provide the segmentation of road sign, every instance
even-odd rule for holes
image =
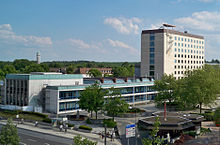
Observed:
[[[126,138],[135,137],[135,124],[130,124],[126,126]]]

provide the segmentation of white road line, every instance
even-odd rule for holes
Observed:
[[[26,139],[33,142],[36,142],[36,140],[30,139]]]
[[[19,145],[27,145],[25,143],[21,142],[19,142]]]
[[[49,145],[51,144],[45,143],[43,144],[48,145]]]

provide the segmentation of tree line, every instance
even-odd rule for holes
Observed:
[[[158,93],[155,99],[155,102],[159,105],[163,104],[166,101],[168,105],[173,105],[180,108],[181,109],[194,108],[199,107],[201,114],[202,108],[202,106],[209,106],[215,103],[217,96],[220,92],[220,67],[218,66],[205,65],[202,69],[195,70],[191,71],[186,71],[185,73],[185,77],[181,79],[177,80],[171,75],[165,75],[160,79],[162,80],[157,80],[156,79],[154,89],[159,92]]]
[[[6,74],[13,73],[21,73],[40,72],[48,72],[50,67],[51,68],[64,68],[66,69],[66,73],[71,74],[75,72],[77,68],[87,67],[88,68],[112,68],[114,73],[113,74],[114,77],[132,77],[134,73],[134,65],[138,62],[104,62],[84,61],[60,61],[44,62],[40,63],[42,64],[37,64],[36,61],[30,61],[26,59],[17,59],[12,62],[6,61],[8,62],[2,61],[0,61],[0,80],[4,78]],[[94,71],[92,72],[97,76],[100,76],[100,72],[96,75],[97,71],[96,69],[94,73]]]

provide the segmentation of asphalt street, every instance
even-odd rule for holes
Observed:
[[[20,144],[23,145],[68,145],[73,144],[73,140],[71,139],[61,137],[57,136],[50,135],[32,131],[18,128],[18,134],[20,138]],[[0,125],[0,129],[2,126],[3,125]]]

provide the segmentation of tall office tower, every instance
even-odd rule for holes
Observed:
[[[204,46],[204,37],[199,35],[189,34],[186,30],[185,32],[181,32],[171,29],[166,28],[169,27],[176,27],[172,25],[164,24],[162,28],[151,30],[143,30],[141,37],[141,76],[152,77],[156,79],[160,79],[164,74],[168,75],[173,74],[176,79],[179,79],[183,77],[186,70],[190,70],[202,68],[205,59],[204,56],[205,49]]]
[[[37,52],[36,57],[37,64],[40,64],[40,52]]]

